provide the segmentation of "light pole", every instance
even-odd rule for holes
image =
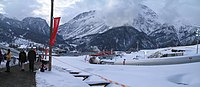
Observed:
[[[53,29],[52,31],[53,25],[53,10],[54,0],[51,0],[51,9],[50,22],[50,38],[52,37],[52,33]],[[52,65],[52,47],[50,43],[49,44],[49,71],[51,71]]]
[[[200,35],[200,32],[198,28],[196,32],[197,42],[197,48],[196,52],[198,55],[198,46],[199,40],[198,39]]]

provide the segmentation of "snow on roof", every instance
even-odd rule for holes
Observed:
[[[27,48],[27,45],[19,45],[21,46],[17,48],[23,48],[21,49],[26,48]]]

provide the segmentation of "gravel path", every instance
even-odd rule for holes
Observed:
[[[28,66],[28,64],[25,64],[25,71],[20,71],[21,69],[19,65],[13,66],[11,67],[10,72],[5,72],[6,69],[5,68],[1,68],[0,71],[0,87],[36,87],[35,74],[35,72],[30,72]],[[35,69],[38,69],[39,68],[39,64],[35,64]]]

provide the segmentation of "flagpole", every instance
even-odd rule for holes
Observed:
[[[53,25],[53,8],[54,0],[51,0],[51,10],[50,23],[50,38],[52,37],[52,33],[53,29],[52,31]],[[49,44],[49,71],[51,71],[52,65],[52,47],[50,43]]]

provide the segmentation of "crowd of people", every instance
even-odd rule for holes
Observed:
[[[29,71],[33,72],[34,70],[34,64],[36,60],[36,52],[32,49],[28,51],[28,54],[25,54],[27,53],[23,50],[21,50],[19,54],[19,59],[18,57],[19,61],[19,64],[21,68],[21,71],[25,71],[24,65],[27,61],[28,59],[29,65]],[[12,57],[13,57],[10,49],[7,49],[7,53],[3,54],[0,48],[0,64],[1,66],[1,62],[5,60],[6,62],[6,71],[4,72],[10,72],[10,62]],[[13,60],[14,62],[17,60]]]

